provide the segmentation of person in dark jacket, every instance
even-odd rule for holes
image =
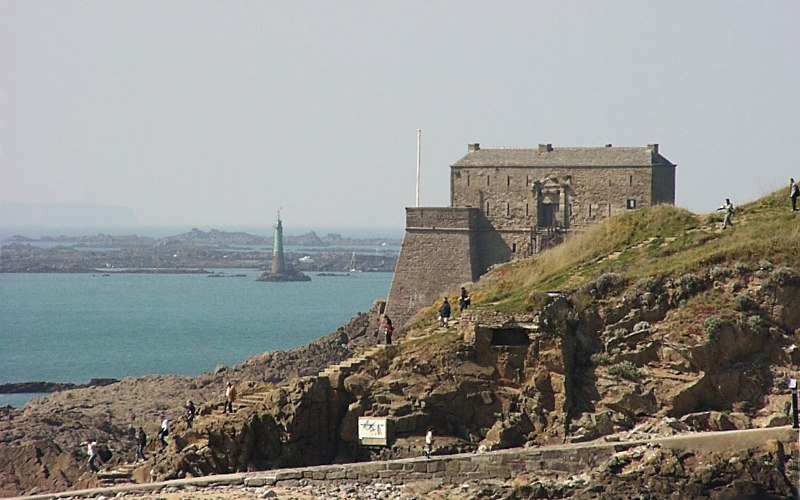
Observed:
[[[191,400],[188,400],[185,407],[186,411],[185,420],[186,418],[186,426],[187,430],[191,428],[193,423],[193,420],[196,414],[196,410],[195,406]]]
[[[442,323],[444,326],[448,326],[449,318],[451,314],[451,307],[447,297],[445,297],[442,305],[439,312]]]
[[[138,427],[136,435],[136,460],[145,460],[144,451],[147,442],[147,438],[145,433],[142,427]]]
[[[461,293],[459,301],[460,303],[460,311],[462,312],[468,308],[471,302],[471,300],[467,291],[465,287],[461,287]]]

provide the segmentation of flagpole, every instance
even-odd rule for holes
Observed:
[[[421,129],[417,129],[417,145],[416,168],[416,207],[419,207],[419,200],[420,178],[420,160],[421,138]]]

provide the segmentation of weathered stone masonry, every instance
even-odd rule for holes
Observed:
[[[476,280],[493,265],[518,257],[526,257],[562,241],[569,233],[579,232],[617,213],[662,203],[673,204],[675,199],[675,165],[661,155],[657,143],[641,147],[585,147],[555,148],[549,144],[540,144],[538,148],[481,148],[479,144],[470,144],[466,155],[451,166],[451,207],[406,208],[406,233],[388,300],[387,312],[399,328],[420,308],[431,305],[445,294],[454,295],[460,286]]]

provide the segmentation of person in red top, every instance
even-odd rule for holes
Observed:
[[[392,322],[388,315],[385,315],[385,341],[386,345],[392,345],[393,327]]]

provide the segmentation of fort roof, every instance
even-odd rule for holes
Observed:
[[[675,166],[670,161],[659,154],[657,144],[652,144],[642,147],[613,147],[609,145],[601,147],[554,147],[550,144],[540,144],[538,148],[482,148],[477,144],[469,144],[468,154],[453,164],[452,167],[630,167]]]

